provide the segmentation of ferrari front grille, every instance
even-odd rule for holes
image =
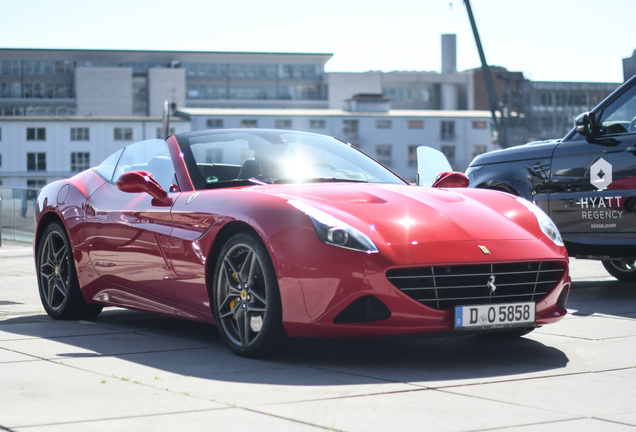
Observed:
[[[566,271],[562,263],[552,262],[526,262],[522,263],[507,263],[426,267],[389,270],[386,274],[389,281],[403,293],[429,307],[440,310],[446,310],[462,305],[539,301],[557,285]]]

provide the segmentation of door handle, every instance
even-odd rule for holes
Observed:
[[[83,204],[84,210],[87,215],[92,217],[96,215],[96,212],[94,208],[89,204],[85,204],[87,203]]]

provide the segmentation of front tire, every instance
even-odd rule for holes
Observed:
[[[42,304],[48,315],[55,319],[88,319],[96,317],[102,311],[102,306],[95,304],[87,304],[82,295],[77,277],[71,246],[63,226],[57,222],[53,222],[46,227],[42,234],[41,239],[38,245],[36,262],[39,292]]]
[[[259,237],[251,233],[245,232],[236,234],[227,241],[220,252],[215,268],[212,293],[212,302],[213,310],[221,338],[235,354],[247,357],[261,357],[273,354],[281,349],[287,338],[282,323],[282,310],[279,289],[273,264],[265,247]]]
[[[636,261],[632,259],[626,260],[618,259],[620,260],[603,260],[602,263],[608,273],[620,281],[629,282],[636,282]]]

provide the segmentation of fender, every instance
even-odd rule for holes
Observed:
[[[547,192],[549,182],[552,157],[561,140],[550,140],[530,143],[480,155],[472,161],[466,172],[470,182],[470,187],[494,189],[505,191],[525,198],[532,202],[536,201],[536,195]]]
[[[537,192],[537,186],[548,180],[548,178],[541,178],[533,167],[538,166],[547,166],[549,171],[550,162],[547,160],[536,160],[534,161],[518,161],[499,164],[496,170],[481,170],[480,167],[470,167],[466,172],[470,182],[470,187],[475,188],[482,188],[498,190],[510,193],[514,195],[520,196],[534,203]],[[523,176],[519,173],[526,173]]]

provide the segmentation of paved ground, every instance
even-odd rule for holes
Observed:
[[[121,310],[107,310],[94,322],[61,322],[48,319],[39,303],[30,248],[20,243],[3,242],[0,252],[0,431],[81,431],[124,430],[149,431],[205,429],[219,431],[384,431],[407,430],[455,431],[511,430],[526,431],[624,431],[636,429],[636,288],[608,277],[598,262],[573,260],[571,271],[575,280],[568,305],[571,314],[558,324],[546,326],[517,341],[493,342],[474,337],[323,341],[299,341],[279,358],[263,361],[234,357],[222,344],[213,327]]]

